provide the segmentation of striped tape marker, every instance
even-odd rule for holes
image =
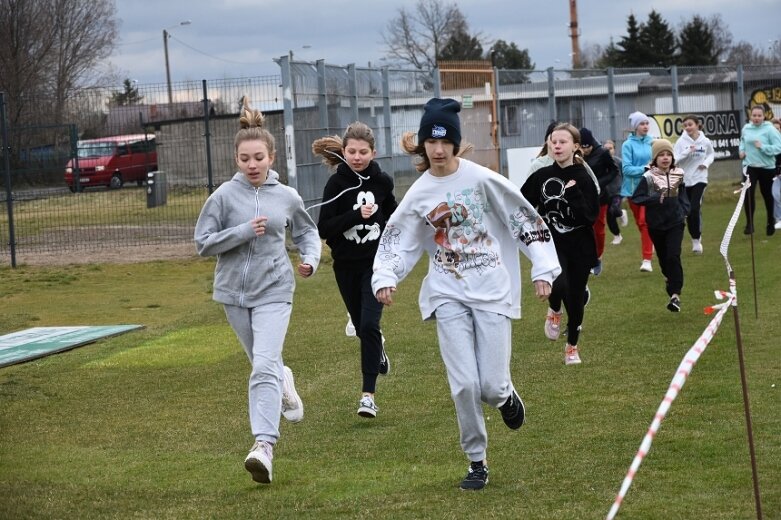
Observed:
[[[704,310],[709,314],[715,310],[719,310],[699,338],[686,354],[678,367],[665,395],[623,481],[617,496],[606,518],[610,520],[614,519],[642,461],[649,451],[653,440],[672,403],[677,397],[694,366],[713,338],[721,323],[724,315],[735,302],[734,292],[715,291],[716,299],[728,298],[726,302],[711,306]]]

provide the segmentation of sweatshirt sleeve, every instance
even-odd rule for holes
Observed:
[[[589,181],[587,174],[576,180],[576,184],[570,188],[566,190],[566,195],[578,218],[580,224],[586,224],[590,226],[595,222],[598,216],[600,208],[599,201],[599,195],[596,189]]]
[[[202,209],[195,227],[194,236],[197,251],[200,256],[214,256],[231,250],[255,238],[255,234],[249,221],[233,227],[223,228],[221,213],[221,201],[219,196],[210,196],[207,200]]]
[[[647,206],[655,204],[659,206],[661,193],[655,189],[651,190],[650,186],[652,183],[646,174],[640,181],[631,197],[632,202],[639,205]]]
[[[410,272],[416,264],[424,251],[424,244],[431,240],[425,236],[432,231],[420,216],[411,211],[411,204],[405,204],[415,195],[408,192],[404,199],[390,218],[380,239],[373,266],[372,287],[373,295],[383,288],[390,287],[395,288]]]
[[[675,162],[678,163],[689,156],[691,151],[690,148],[690,143],[686,142],[682,136],[675,142],[673,154]]]
[[[387,180],[387,195],[384,200],[381,207],[381,211],[383,216],[384,222],[387,222],[398,207],[398,204],[394,194],[394,185],[392,177],[386,174]]]
[[[705,139],[706,145],[706,153],[705,157],[703,161],[703,165],[707,168],[714,162],[715,158],[715,151],[711,140],[707,138]]]
[[[510,233],[515,240],[518,248],[531,262],[530,276],[533,281],[545,281],[551,284],[561,272],[557,254],[550,231],[530,201],[507,180],[503,177],[496,175],[490,184],[493,190],[499,190],[500,196],[496,195],[496,199],[501,201],[501,214]],[[533,187],[534,181],[530,185],[527,178],[524,188],[534,193]],[[589,182],[592,192],[596,193],[596,187]]]
[[[776,155],[781,154],[781,132],[777,131],[773,126],[768,133],[768,144],[763,144],[760,150],[764,155],[775,157]]]
[[[341,196],[337,197],[342,190],[336,178],[338,174],[334,173],[329,179],[324,189],[322,200],[325,202],[335,198],[332,202],[325,204],[320,207],[320,213],[317,225],[317,229],[320,237],[326,240],[330,239],[340,234],[354,226],[362,222],[360,209],[352,209],[341,213],[339,209]]]
[[[313,267],[313,273],[317,271],[321,255],[322,244],[319,237],[316,225],[310,215],[305,210],[302,198],[297,194],[295,194],[295,201],[292,203],[291,214],[289,218],[291,238],[294,245],[298,248],[301,260],[301,263],[308,264]]]
[[[625,141],[622,146],[622,172],[624,176],[629,177],[634,177],[634,178],[642,176],[645,170],[645,165],[637,166],[633,164],[634,162],[635,149],[631,141]]]

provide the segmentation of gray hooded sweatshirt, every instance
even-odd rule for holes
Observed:
[[[289,227],[293,243],[299,250],[302,262],[317,269],[321,253],[321,243],[316,225],[304,208],[302,198],[294,189],[279,183],[278,173],[270,169],[266,182],[258,188],[252,186],[241,172],[237,172],[229,182],[224,183],[209,196],[202,209],[195,227],[194,238],[198,254],[202,256],[217,256],[214,280],[213,299],[220,303],[249,308],[272,302],[292,302],[295,283],[293,268],[286,249],[286,229]],[[249,221],[260,216],[268,217],[266,232],[263,236],[257,237]]]

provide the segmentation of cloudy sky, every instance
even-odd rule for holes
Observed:
[[[324,0],[116,0],[120,25],[118,45],[110,63],[121,78],[134,79],[143,84],[166,82],[162,30],[170,30],[169,58],[172,81],[233,78],[279,74],[279,68],[272,60],[292,50],[296,59],[311,61],[323,59],[330,64],[382,65],[381,59],[385,54],[381,33],[402,7],[413,13],[417,0]],[[781,39],[781,0],[578,0],[581,49],[592,44],[607,45],[612,37],[617,41],[626,34],[626,18],[632,11],[641,23],[645,21],[651,9],[655,9],[675,28],[696,14],[706,17],[719,13],[731,31],[735,42],[742,40],[767,48],[770,40]],[[466,17],[471,33],[479,32],[486,39],[513,42],[521,49],[527,49],[538,70],[549,67],[566,68],[571,64],[571,43],[568,32],[569,0],[453,0]],[[190,25],[178,25],[187,19]]]

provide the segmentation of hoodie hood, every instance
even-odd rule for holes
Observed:
[[[269,169],[266,181],[259,187],[261,187],[279,184],[279,175],[276,171]],[[251,188],[255,188],[247,179],[243,173],[239,171],[235,173],[230,182],[238,182],[244,186]]]

